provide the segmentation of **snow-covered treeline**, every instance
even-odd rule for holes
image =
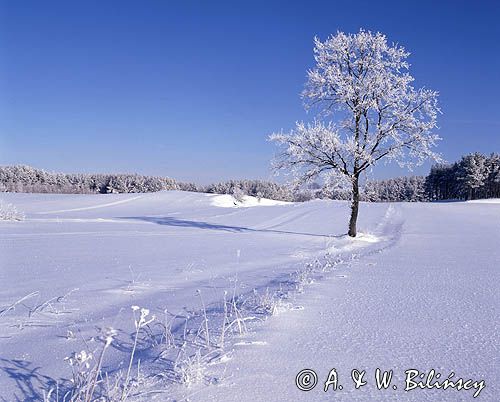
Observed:
[[[164,190],[180,190],[187,191],[236,195],[240,193],[257,197],[288,201],[294,200],[296,193],[290,187],[272,182],[257,180],[232,180],[206,185],[199,185],[192,183],[179,182],[167,177],[148,176],[136,174],[74,174],[54,173],[22,165],[14,166],[0,166],[0,191],[6,192],[47,193],[127,193],[154,192]]]
[[[426,197],[431,200],[464,199],[462,200],[489,198],[500,198],[500,154],[496,153],[486,156],[477,152],[462,157],[460,161],[450,164],[442,164],[433,166],[429,174],[426,178],[425,187]]]
[[[307,201],[315,198],[345,200],[350,199],[350,189],[336,188],[314,184],[304,189],[297,190],[289,186],[267,181],[255,180],[232,180],[206,185],[199,185],[192,183],[179,182],[170,178],[145,176],[136,174],[73,174],[53,173],[27,166],[6,166],[0,168],[0,191],[8,192],[67,193],[126,193],[153,192],[163,190],[178,190],[222,194],[231,194],[237,198],[239,194],[284,201]],[[425,177],[400,177],[394,179],[379,181],[370,181],[364,186],[361,196],[363,201],[420,201],[425,200],[424,189]]]
[[[370,181],[366,183],[362,190],[362,198],[364,201],[379,202],[394,202],[403,201],[410,202],[427,201],[428,199],[425,190],[425,184],[426,178],[423,176],[403,176],[386,180],[374,181]]]
[[[177,184],[175,180],[164,177],[147,176],[135,174],[68,174],[48,172],[28,166],[20,165],[14,166],[6,166],[0,167],[0,189],[7,192],[68,193],[127,193],[150,192],[177,189]]]
[[[449,164],[438,164],[433,166],[427,176],[405,176],[384,180],[367,181],[361,188],[360,197],[362,201],[381,202],[394,202],[403,201],[410,202],[458,199],[463,200],[491,198],[500,198],[500,154],[492,152],[489,156],[476,152],[463,156],[459,161]],[[314,193],[316,198],[325,198],[350,200],[350,190],[321,188]]]
[[[52,173],[26,166],[0,166],[0,191],[15,192],[60,193],[126,193],[153,192],[163,190],[173,190],[225,194],[231,194],[236,198],[243,195],[286,201],[306,201],[316,198],[326,199],[349,200],[351,196],[350,188],[336,187],[326,185],[322,186],[314,183],[305,188],[298,190],[286,185],[260,180],[231,180],[207,185],[179,182],[171,178],[139,175],[135,174],[74,174]],[[364,201],[379,202],[389,202],[406,201],[410,202],[452,199],[500,198],[500,155],[495,153],[488,156],[478,153],[473,153],[462,157],[460,161],[446,165],[441,164],[433,166],[428,176],[406,176],[383,180],[365,182],[360,191],[360,199]]]

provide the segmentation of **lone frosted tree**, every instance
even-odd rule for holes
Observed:
[[[316,178],[327,180],[347,181],[352,189],[352,200],[348,234],[355,238],[359,204],[359,182],[361,174],[382,159],[394,160],[401,166],[411,168],[427,159],[440,160],[439,155],[432,150],[440,138],[433,132],[439,110],[437,102],[438,92],[427,89],[415,89],[412,85],[414,79],[409,73],[408,52],[399,45],[389,45],[384,34],[361,30],[356,34],[346,34],[339,32],[323,41],[314,38],[314,50],[316,66],[308,72],[308,79],[302,95],[306,109],[318,109],[317,118],[311,123],[298,122],[292,132],[271,134],[270,139],[278,144],[282,151],[274,160],[274,168],[278,170],[284,169],[293,173],[297,183],[304,183]]]

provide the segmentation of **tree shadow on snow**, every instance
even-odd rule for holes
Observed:
[[[199,229],[223,231],[238,233],[264,233],[285,234],[309,236],[335,238],[345,236],[343,235],[331,235],[310,233],[289,231],[272,229],[255,229],[246,227],[217,224],[200,221],[187,220],[168,217],[159,217],[140,216],[136,217],[120,217],[116,219],[133,220],[138,220],[167,226],[176,227],[196,228]]]

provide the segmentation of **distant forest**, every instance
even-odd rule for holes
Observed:
[[[92,194],[154,192],[164,190],[180,190],[198,192],[225,194],[233,194],[235,198],[244,195],[287,201],[305,201],[317,198],[346,200],[351,198],[349,190],[341,188],[334,189],[316,184],[310,185],[306,188],[298,189],[268,181],[254,180],[233,180],[207,185],[179,182],[171,178],[133,174],[73,174],[53,173],[27,166],[0,166],[0,192],[56,193],[73,193]],[[385,180],[367,181],[362,188],[362,200],[374,202],[457,200],[465,200],[487,198],[500,198],[500,154],[494,153],[488,156],[478,153],[474,153],[464,156],[456,163],[434,165],[427,176],[406,176]]]

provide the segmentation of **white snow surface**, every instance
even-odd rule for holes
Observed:
[[[290,290],[280,313],[251,324],[246,334],[232,336],[218,364],[210,365],[205,382],[188,387],[164,381],[148,381],[131,399],[166,401],[313,401],[324,400],[357,401],[471,401],[474,390],[404,390],[404,370],[415,368],[425,372],[435,368],[444,378],[454,371],[456,377],[486,381],[478,401],[497,401],[500,394],[500,295],[500,205],[491,203],[361,204],[358,239],[345,236],[349,203],[332,201],[314,201],[303,203],[279,203],[263,208],[228,208],[227,197],[174,191],[144,194],[82,195],[3,194],[1,198],[26,214],[24,222],[0,222],[0,354],[0,401],[43,400],[43,392],[72,375],[64,358],[87,347],[99,348],[99,328],[113,327],[120,333],[105,361],[104,369],[110,372],[127,366],[134,327],[131,306],[146,307],[159,317],[169,313],[184,318],[200,310],[200,291],[209,316],[220,305],[224,292],[240,294],[290,288],[290,275],[313,266],[312,281],[299,291]],[[140,345],[138,356],[145,378],[166,377],[157,349],[146,343]],[[299,391],[295,385],[295,375],[303,368],[315,369],[320,382],[312,392]],[[377,390],[374,383],[374,369],[393,370],[397,389]],[[323,384],[331,368],[336,368],[343,390],[323,392]],[[351,369],[366,370],[367,385],[355,390],[350,377]]]

